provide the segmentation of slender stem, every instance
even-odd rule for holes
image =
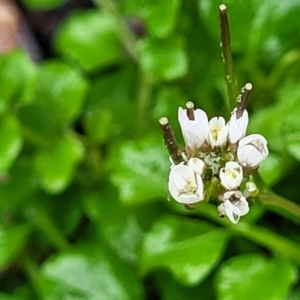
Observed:
[[[122,18],[116,1],[108,0],[96,0],[96,4],[98,2],[102,8],[109,12],[111,15],[115,20],[118,27],[118,33],[119,37],[127,51],[133,60],[136,62],[138,61],[138,57],[135,44],[136,44],[136,41],[134,36]]]
[[[300,206],[282,197],[267,189],[263,189],[260,193],[258,200],[264,207],[272,211],[277,213],[290,220],[297,224],[300,224]]]
[[[151,95],[151,84],[149,79],[146,75],[141,69],[140,72],[140,82],[139,86],[138,103],[138,111],[137,122],[138,128],[139,133],[143,133],[145,130],[146,124],[148,123],[147,120],[147,112],[149,108],[149,103]]]
[[[237,84],[237,80],[234,73],[232,56],[230,40],[230,35],[228,19],[227,14],[227,7],[223,4],[219,5],[220,18],[221,40],[222,51],[222,55],[225,72],[225,80],[227,85],[228,101],[228,107],[230,111],[236,106],[236,98],[238,94]]]
[[[238,120],[241,116],[242,117],[244,111],[247,107],[247,104],[250,93],[252,89],[252,85],[251,83],[247,83],[242,90],[241,99],[239,103],[236,112],[236,116]]]
[[[224,226],[233,233],[244,237],[250,240],[255,243],[265,247],[274,252],[278,252],[283,255],[288,257],[294,261],[300,266],[300,246],[296,243],[269,230],[258,226],[252,225],[246,223],[241,220],[238,224],[232,224],[229,220],[225,218],[221,218],[217,216],[216,209],[211,204],[207,204],[204,208],[204,206],[197,210],[197,214],[207,217],[217,223]]]
[[[183,161],[182,152],[179,147],[176,141],[174,133],[166,117],[163,117],[159,119],[160,127],[161,125],[162,134],[164,139],[165,145],[174,163],[177,164]]]
[[[29,216],[31,221],[33,221],[38,228],[43,231],[56,247],[58,250],[62,251],[66,251],[70,248],[69,247],[68,243],[65,238],[49,217],[47,216],[45,212],[36,205],[32,204],[32,205],[29,210]]]
[[[257,201],[261,204],[267,209],[277,213],[290,220],[297,224],[300,224],[300,206],[293,202],[287,199],[276,194],[269,189],[263,181],[259,174],[260,173],[253,174],[253,178],[260,191]]]
[[[35,292],[38,297],[38,299],[44,299],[45,293],[44,295],[43,288],[43,284],[41,281],[41,277],[39,272],[38,267],[34,261],[27,255],[23,254],[21,258],[22,267],[25,272],[28,279],[30,281],[33,288]]]

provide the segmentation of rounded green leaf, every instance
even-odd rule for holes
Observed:
[[[0,185],[0,211],[14,208],[19,204],[24,202],[29,196],[36,192],[37,187],[36,180],[34,176],[31,161],[27,160],[23,159],[18,159],[13,165],[8,174],[2,177],[2,181]]]
[[[192,220],[168,217],[157,222],[149,233],[146,234],[142,243],[141,256],[141,268],[145,272],[155,268],[166,268],[181,282],[188,285],[194,285],[198,283],[206,277],[216,265],[222,255],[227,242],[228,236],[223,230],[217,229],[205,223]]]
[[[34,165],[37,172],[40,183],[44,189],[50,193],[58,193],[64,190],[71,181],[73,176],[74,171],[76,166],[81,159],[83,155],[84,151],[83,147],[78,140],[71,136],[63,136],[52,142],[48,147],[44,149],[40,149],[37,153],[34,160]]]
[[[129,141],[117,148],[113,152],[110,157],[109,165],[113,169],[112,178],[113,183],[115,184],[119,191],[121,201],[125,204],[137,204],[152,200],[158,197],[167,198],[167,187],[168,173],[170,166],[167,153],[163,146],[163,142],[151,137],[138,141]]]
[[[290,287],[294,282],[296,278],[296,271],[292,264],[279,258],[269,259],[257,254],[248,254],[234,257],[223,264],[216,278],[216,287],[218,298],[220,300],[250,300],[254,299],[277,300],[287,299]]]
[[[19,132],[18,124],[16,120],[13,116],[7,115],[2,115],[0,118],[0,170],[0,174],[6,171],[11,165],[18,155],[20,150],[21,150],[22,142]]]
[[[123,51],[117,35],[117,29],[115,21],[111,15],[95,10],[91,10],[89,11],[79,11],[73,14],[62,24],[57,33],[55,44],[58,52],[65,56],[71,57],[80,63],[81,66],[87,71],[91,71],[99,68],[103,68],[119,62],[123,59]]]
[[[74,70],[66,64],[58,61],[49,61],[41,67],[38,73],[38,79],[36,87],[36,104],[47,113],[49,121],[58,123],[60,126],[73,120],[80,112],[87,90],[87,82]]]
[[[157,0],[153,1],[148,1],[142,0],[134,1],[126,0],[123,4],[125,10],[127,14],[131,15],[138,16],[144,20],[146,24],[147,28],[147,33],[162,38],[164,38],[170,34],[174,27],[177,19],[178,11],[180,7],[181,1],[179,0],[161,1]]]
[[[13,100],[18,100],[18,102],[28,102],[32,101],[34,94],[34,86],[36,78],[37,68],[36,66],[28,55],[28,54],[19,50],[17,50],[8,54],[0,56],[0,65],[1,69],[6,71],[0,73],[0,111],[4,110],[9,102]]]
[[[153,80],[173,80],[183,76],[187,73],[188,65],[188,59],[182,41],[174,38],[164,39],[161,40],[152,38],[152,39],[143,40],[138,44],[140,59],[141,66],[146,75],[150,77]]]
[[[65,291],[69,291],[68,295],[78,295],[75,299],[104,300],[137,300],[142,299],[142,293],[140,284],[131,269],[122,263],[117,258],[112,260],[108,253],[97,247],[97,249],[93,249],[94,255],[90,255],[83,253],[68,253],[59,255],[55,258],[46,262],[43,267],[42,274],[48,279],[55,283]]]

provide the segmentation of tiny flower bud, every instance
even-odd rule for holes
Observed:
[[[180,164],[173,167],[171,169],[169,177],[169,185],[168,183],[170,193],[175,200],[180,203],[188,204],[192,204],[200,201],[204,199],[203,182],[201,177],[199,174],[195,174],[193,170],[188,166]]]
[[[222,215],[226,215],[232,223],[236,224],[239,220],[241,216],[246,215],[249,211],[249,205],[245,197],[241,196],[240,198],[236,198],[236,193],[235,191],[231,191],[224,194],[224,203],[221,203],[218,207],[219,213]],[[233,198],[237,199],[232,201],[232,197]],[[227,194],[226,196],[225,198],[225,194]]]
[[[183,136],[187,149],[191,150],[191,151],[195,152],[200,149],[204,142],[207,134],[208,128],[208,119],[206,114],[203,110],[199,109],[193,110],[193,119],[188,118],[187,109],[183,109],[180,107],[178,111],[178,118],[181,128]]]
[[[221,148],[226,144],[228,135],[228,125],[225,124],[225,119],[222,117],[213,117],[209,122],[209,128],[207,138],[208,143],[209,143],[213,150],[216,146],[220,146]]]
[[[246,198],[250,196],[252,197],[256,197],[259,193],[259,189],[257,187],[254,182],[249,181],[249,182],[246,183],[245,190],[244,189],[243,194]]]
[[[247,127],[248,125],[249,119],[247,110],[244,110],[242,116],[239,118],[237,118],[236,113],[237,108],[234,110],[233,110],[229,123],[229,140],[231,144],[235,144],[236,143],[242,138],[245,136]]]
[[[247,167],[253,168],[258,167],[261,162],[267,157],[269,152],[267,147],[267,143],[266,139],[262,136],[258,134],[252,134],[250,135],[245,137],[239,141],[239,143],[237,151],[237,156],[239,161],[242,166]]]
[[[237,162],[230,161],[226,163],[225,168],[221,168],[219,175],[221,182],[221,183],[227,190],[231,190],[235,189],[239,187],[242,181],[243,177],[243,173],[242,168]]]
[[[188,162],[188,166],[196,173],[200,175],[202,175],[205,167],[205,162],[204,164],[203,160],[196,158],[191,158]]]

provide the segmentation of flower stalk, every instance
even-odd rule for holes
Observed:
[[[227,105],[229,110],[236,106],[236,97],[238,96],[237,87],[237,81],[236,77],[234,73],[232,56],[230,38],[229,24],[228,22],[227,9],[226,5],[222,4],[219,7],[220,27],[221,35],[222,58],[225,71],[225,79],[227,87],[228,99],[228,103]]]

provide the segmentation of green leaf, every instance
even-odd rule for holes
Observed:
[[[194,220],[167,217],[157,222],[149,233],[144,238],[141,249],[141,266],[144,273],[158,267],[168,269],[179,281],[187,285],[195,285],[204,279],[212,270],[215,267],[222,255],[227,242],[228,236],[223,230],[217,229],[203,222],[199,222]]]
[[[84,117],[84,128],[89,136],[98,141],[102,141],[107,138],[110,140],[117,136],[132,136],[135,132],[136,117],[125,117],[136,115],[137,106],[135,100],[137,97],[137,87],[138,75],[135,68],[124,68],[97,77],[96,79],[92,81],[91,86],[86,105],[87,114]]]
[[[186,286],[182,285],[175,281],[173,277],[169,273],[162,271],[156,271],[155,274],[154,280],[160,295],[160,299],[165,300],[172,300],[195,299],[215,299],[214,294],[213,288],[210,282],[207,286],[206,282],[196,286],[190,287],[192,286]],[[201,295],[201,298],[198,296]]]
[[[39,80],[37,81],[36,90],[36,103],[47,115],[50,122],[54,122],[61,126],[72,121],[80,113],[87,90],[87,82],[75,71],[71,67],[64,63],[59,61],[48,61],[39,69],[38,76]]]
[[[133,1],[128,0],[123,2],[124,9],[127,14],[137,16],[143,19],[146,23],[147,29],[148,34],[156,36],[160,38],[164,38],[168,36],[172,31],[175,25],[177,19],[178,11],[180,7],[181,1],[179,0],[171,0],[166,2],[157,0],[153,1],[147,1],[143,0]]]
[[[22,142],[19,132],[18,123],[14,117],[7,114],[0,117],[0,142],[1,140],[0,147],[0,174],[8,170],[13,162],[16,158],[20,151],[21,150]]]
[[[279,258],[267,259],[257,254],[248,254],[235,257],[229,260],[222,265],[216,279],[216,288],[219,300],[240,300],[261,299],[263,294],[263,300],[277,300],[286,299],[290,288],[296,279],[296,271],[292,264]]]
[[[63,5],[66,1],[67,0],[21,0],[29,9],[36,10],[48,10],[56,8]]]
[[[138,141],[129,141],[116,148],[115,149],[110,156],[109,165],[113,169],[112,180],[118,189],[120,194],[120,199],[124,204],[129,205],[141,203],[152,200],[158,197],[167,198],[167,183],[170,164],[167,153],[163,146],[163,142],[156,139],[158,138],[148,137]]]
[[[148,38],[150,39],[143,40],[139,42],[138,46],[140,57],[140,61],[142,69],[145,73],[152,80],[173,80],[179,78],[183,76],[187,73],[188,67],[188,59],[183,44],[181,40],[174,38],[162,39]]]
[[[9,172],[6,176],[2,177],[2,181],[0,185],[0,211],[5,209],[12,208],[17,205],[25,202],[28,196],[32,195],[36,191],[37,187],[36,180],[34,176],[31,164],[31,161],[20,158],[14,164]]]
[[[0,223],[0,269],[6,268],[16,257],[22,251],[27,239],[30,232],[30,228],[27,224],[23,225],[19,225],[8,229],[6,228]]]
[[[42,275],[49,280],[53,282],[62,289],[69,292],[68,294],[78,295],[75,299],[104,300],[117,300],[121,299],[128,300],[142,299],[142,292],[140,284],[132,270],[118,260],[113,258],[110,254],[97,246],[97,252],[93,248],[92,254],[82,253],[69,253],[61,254],[52,259],[47,261],[43,266],[42,271]]]
[[[87,11],[79,11],[71,14],[58,30],[55,42],[56,49],[61,54],[73,58],[87,71],[103,68],[120,62],[123,58],[123,51],[117,35],[117,26],[112,16],[104,12],[95,10],[91,10]]]
[[[0,83],[1,87],[0,92],[0,112],[7,108],[7,104],[11,101],[16,99],[17,100],[24,103],[32,101],[37,70],[36,66],[28,56],[26,53],[18,50],[19,51],[14,51],[6,55],[0,55],[0,66],[5,72],[0,72]]]
[[[95,224],[108,245],[125,261],[136,264],[137,260],[139,243],[145,232],[149,230],[154,220],[156,220],[165,210],[161,203],[153,203],[146,205],[135,207],[130,207],[122,205],[118,200],[117,188],[108,182],[104,182],[92,194],[91,191],[84,193],[84,202],[86,213]]]
[[[58,193],[63,191],[68,185],[71,182],[76,165],[77,165],[82,158],[84,153],[84,150],[81,144],[78,140],[71,136],[66,135],[59,138],[46,148],[44,149],[40,149],[36,154],[34,161],[34,165],[39,177],[40,183],[45,190],[50,193]]]

